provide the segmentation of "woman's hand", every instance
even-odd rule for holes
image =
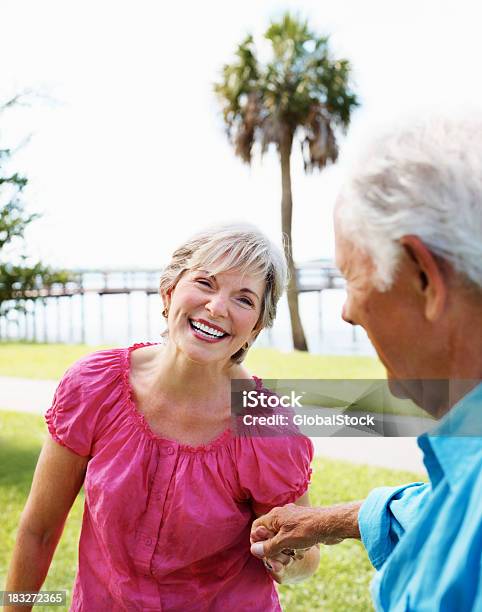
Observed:
[[[263,558],[263,562],[266,568],[277,582],[282,582],[286,569],[296,561],[302,560],[309,549],[301,549],[297,550],[289,549],[272,556]],[[251,543],[262,541],[272,538],[275,534],[275,533],[260,525],[251,535]]]

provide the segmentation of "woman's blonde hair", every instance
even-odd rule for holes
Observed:
[[[173,290],[184,272],[198,269],[209,270],[210,274],[215,275],[228,270],[235,270],[263,278],[266,282],[261,308],[261,313],[255,328],[258,332],[265,327],[271,327],[274,321],[278,302],[287,284],[287,267],[284,253],[255,226],[245,223],[237,223],[210,227],[194,235],[174,251],[171,261],[161,274],[160,283],[160,293],[162,298]],[[242,363],[250,346],[242,348],[230,358],[234,363]]]

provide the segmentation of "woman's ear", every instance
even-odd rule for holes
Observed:
[[[166,292],[161,293],[161,297],[163,304],[164,307],[163,312],[168,312],[171,304],[172,289],[170,289]]]
[[[252,346],[257,338],[259,334],[261,331],[261,329],[257,328],[255,328],[251,333],[251,335],[249,341],[249,345]]]

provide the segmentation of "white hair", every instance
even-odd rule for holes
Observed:
[[[375,282],[380,290],[388,289],[392,284],[402,250],[399,241],[405,235],[417,235],[433,253],[449,262],[457,272],[479,288],[482,288],[482,113],[467,118],[439,117],[406,122],[371,139],[371,143],[357,153],[355,160],[348,161],[348,178],[340,194],[337,216],[343,234],[371,257],[375,267]]]

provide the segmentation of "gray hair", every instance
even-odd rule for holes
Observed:
[[[384,290],[391,286],[402,250],[398,240],[405,235],[417,235],[433,253],[449,262],[458,273],[476,287],[482,288],[482,115],[473,115],[462,119],[441,117],[409,122],[385,132],[371,141],[350,165],[348,180],[342,190],[337,215],[343,233],[356,245],[370,255],[375,267],[375,281],[379,289]]]
[[[160,295],[165,295],[175,287],[181,276],[186,271],[200,269],[208,269],[211,274],[215,275],[224,271],[235,270],[265,279],[265,288],[261,308],[261,313],[255,328],[257,332],[266,327],[271,327],[276,316],[277,304],[287,284],[287,266],[284,253],[255,226],[245,223],[234,223],[210,227],[194,235],[174,251],[171,261],[163,271],[160,280]],[[249,346],[240,350],[230,358],[236,363],[241,363],[249,349]]]

